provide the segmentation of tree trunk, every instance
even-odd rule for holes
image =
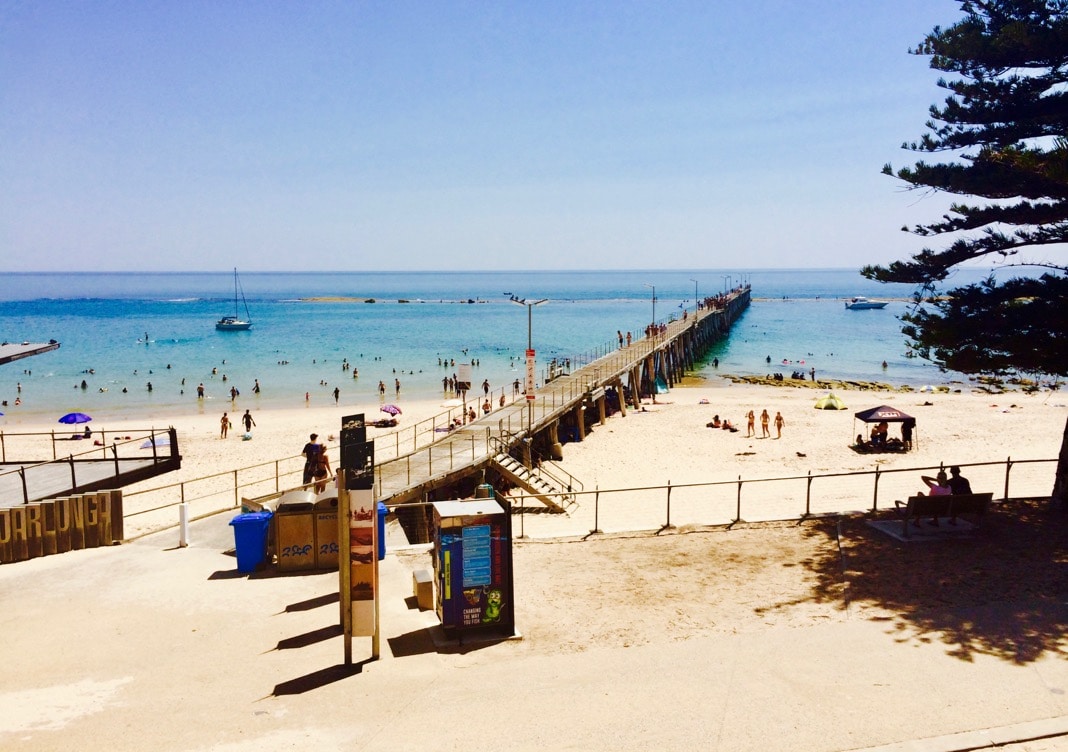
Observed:
[[[1051,505],[1053,509],[1058,509],[1062,512],[1068,513],[1068,419],[1066,424],[1056,470],[1055,481],[1051,497]]]

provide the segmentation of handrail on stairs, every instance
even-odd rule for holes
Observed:
[[[533,477],[542,477],[555,486],[565,491],[560,501],[570,503],[577,499],[576,494],[584,491],[584,485],[575,477],[562,468],[550,459],[543,456],[531,446],[531,462],[533,466],[530,470]],[[518,441],[526,439],[510,432],[503,431],[500,436],[491,436],[491,440],[496,449],[496,453],[510,454],[511,449]],[[558,473],[567,477],[566,481],[548,470],[546,466],[550,466]]]

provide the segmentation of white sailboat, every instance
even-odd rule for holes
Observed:
[[[234,302],[235,314],[231,316],[224,316],[217,321],[215,326],[216,330],[223,331],[240,331],[249,330],[252,324],[243,292],[241,288],[236,268],[234,270]],[[241,301],[245,311],[245,319],[240,318],[238,302],[239,292]]]

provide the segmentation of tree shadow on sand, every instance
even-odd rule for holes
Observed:
[[[813,594],[818,602],[843,602],[857,617],[890,622],[899,640],[940,641],[949,648],[949,654],[970,662],[975,654],[987,654],[1022,665],[1065,649],[1068,614],[1068,520],[1048,510],[1048,501],[1015,500],[995,505],[980,530],[970,537],[903,543],[868,525],[863,517],[852,517],[803,523],[806,535],[825,539],[827,544],[815,547],[821,553],[804,563],[818,578]]]

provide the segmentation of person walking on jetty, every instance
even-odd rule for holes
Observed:
[[[760,417],[762,429],[762,438],[770,438],[769,422],[770,418],[768,411],[765,408],[762,412]]]
[[[227,413],[225,411],[220,420],[220,438],[224,439],[227,437],[229,428],[231,427],[231,423]]]
[[[755,414],[753,410],[750,410],[747,414],[747,432],[746,437],[755,436]]]
[[[782,416],[780,411],[777,411],[774,419],[774,423],[777,433],[777,437],[775,438],[781,439],[781,432],[785,422]]]

